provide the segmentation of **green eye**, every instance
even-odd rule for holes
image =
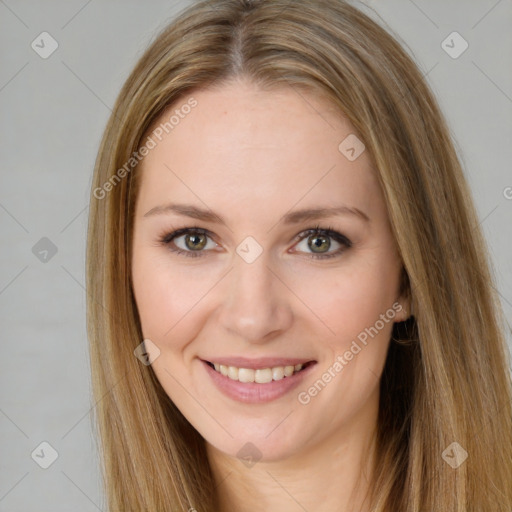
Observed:
[[[331,243],[328,236],[323,235],[316,235],[308,238],[308,245],[312,250],[313,252],[317,252],[322,253],[327,251],[331,247]]]
[[[317,227],[302,233],[298,236],[299,240],[299,245],[302,241],[306,242],[307,246],[312,252],[307,256],[318,259],[324,259],[338,256],[348,248],[350,248],[352,244],[348,238],[341,234],[335,231],[331,228],[324,229]],[[332,244],[331,240],[334,240],[335,244],[340,246],[333,252],[328,252]]]
[[[186,247],[194,251],[203,249],[206,245],[207,241],[207,235],[200,233],[192,233],[183,235],[184,237]]]
[[[304,241],[307,245],[301,250],[292,252],[305,252],[309,258],[324,259],[337,256],[352,246],[351,241],[343,235],[330,228],[323,229],[318,226],[302,232],[295,238],[297,242],[296,246]],[[197,227],[190,227],[177,230],[165,235],[161,238],[160,242],[169,247],[172,252],[189,257],[199,257],[205,255],[209,239],[211,239],[211,233],[204,229]],[[328,252],[332,245],[332,241],[340,246],[333,252]],[[181,247],[175,243],[181,238],[183,239]],[[212,239],[213,249],[217,245]]]

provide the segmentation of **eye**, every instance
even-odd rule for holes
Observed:
[[[169,246],[170,250],[178,254],[190,257],[195,257],[202,256],[203,248],[211,249],[217,246],[217,244],[213,242],[213,247],[208,247],[209,232],[207,230],[197,227],[190,228],[185,228],[177,230],[162,237],[160,241],[165,245]]]
[[[308,257],[319,259],[325,259],[338,256],[348,248],[352,246],[351,242],[348,238],[329,227],[324,229],[319,226],[302,232],[297,238],[299,239],[300,243],[295,246],[298,247],[303,243],[303,250],[311,249],[312,253],[308,254]],[[332,252],[328,252],[332,245],[331,240],[332,238],[338,246],[338,249]]]
[[[334,257],[339,255],[352,245],[351,241],[343,235],[330,228],[322,228],[318,226],[302,232],[294,239],[299,242],[295,247],[300,247],[301,242],[304,246],[299,252],[306,252],[309,250],[313,251],[306,256],[314,258],[323,259]],[[204,256],[205,249],[213,249],[218,246],[212,239],[209,247],[208,245],[211,234],[209,231],[198,227],[190,227],[177,230],[162,236],[159,241],[173,252],[177,254],[189,257],[195,257]],[[328,252],[332,245],[331,239],[339,246],[334,252]]]

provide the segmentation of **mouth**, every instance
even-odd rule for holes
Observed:
[[[278,381],[289,378],[306,370],[309,366],[314,365],[317,361],[311,360],[303,363],[268,366],[256,368],[248,368],[222,364],[218,362],[203,361],[209,366],[218,373],[234,381],[246,383],[268,384],[274,381]]]

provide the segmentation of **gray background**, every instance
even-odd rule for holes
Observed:
[[[102,511],[96,444],[91,434],[90,413],[92,406],[85,322],[84,259],[88,196],[93,166],[100,138],[118,91],[135,62],[156,32],[189,2],[153,1],[30,1],[0,0],[0,102],[1,122],[0,221],[2,240],[0,255],[0,328],[3,350],[0,377],[0,511],[19,512]],[[512,199],[512,111],[512,0],[434,0],[369,0],[366,4],[377,11],[370,14],[399,36],[426,75],[447,117],[472,190],[495,265],[498,286],[507,320],[512,324],[512,248],[511,235]],[[49,32],[60,46],[48,59],[42,59],[30,46],[43,30]],[[440,45],[455,30],[469,43],[469,48],[455,60]],[[37,447],[46,440],[59,454],[49,469],[43,469],[31,458],[49,460],[50,449]],[[37,253],[48,247],[47,237],[57,249],[56,253]]]

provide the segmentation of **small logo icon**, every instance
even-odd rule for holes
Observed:
[[[260,256],[263,251],[263,249],[259,243],[251,236],[248,236],[238,245],[236,250],[237,254],[249,264],[253,262]]]
[[[32,41],[31,46],[34,51],[43,59],[46,59],[50,57],[58,47],[58,42],[47,32],[45,31],[40,34]]]
[[[460,33],[454,31],[447,36],[442,42],[441,45],[442,49],[453,59],[456,59],[462,55],[466,51],[469,46],[468,42],[464,39]]]
[[[50,467],[58,458],[58,453],[47,441],[43,441],[31,452],[31,457],[41,468],[46,469]]]
[[[452,468],[456,469],[468,458],[468,454],[460,444],[456,442],[452,442],[442,453],[442,457]]]
[[[152,364],[160,355],[160,350],[156,344],[149,339],[145,339],[143,342],[138,345],[134,351],[134,354],[144,365],[148,366]]]
[[[262,457],[261,451],[251,442],[247,442],[237,453],[237,458],[239,458],[243,464],[245,464],[248,468],[252,468]]]
[[[365,146],[363,142],[354,134],[350,134],[339,144],[338,149],[349,161],[355,161],[365,150]]]
[[[32,253],[43,263],[47,263],[57,252],[57,247],[51,240],[46,237],[42,237],[32,248]]]

